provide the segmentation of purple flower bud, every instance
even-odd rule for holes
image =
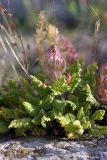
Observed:
[[[45,63],[46,61],[49,66],[50,67],[55,70],[59,71],[63,73],[65,71],[66,67],[66,62],[62,56],[61,57],[60,51],[57,46],[53,45],[48,49],[48,50],[45,57]]]
[[[52,45],[48,50],[45,56],[45,71],[51,82],[55,81],[57,79],[62,76],[63,72],[64,73],[66,69],[66,62],[62,56],[61,57],[60,50],[56,47],[58,46]]]
[[[54,81],[62,76],[62,72],[61,72],[57,70],[55,70],[52,68],[46,63],[45,66],[45,71],[48,77],[51,82],[55,82]]]

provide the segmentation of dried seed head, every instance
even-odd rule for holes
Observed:
[[[57,44],[58,42],[58,33],[59,35],[58,29],[54,26],[50,24],[49,24],[47,28],[48,40],[49,38],[50,44],[52,43]]]

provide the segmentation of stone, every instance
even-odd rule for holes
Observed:
[[[25,137],[21,138],[11,139],[5,138],[0,140],[0,160],[4,160],[2,159],[9,160],[107,160],[107,138],[101,139],[97,139],[71,140],[71,141],[66,139],[66,138],[45,137],[38,137],[40,138],[32,137]]]

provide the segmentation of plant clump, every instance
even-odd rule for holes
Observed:
[[[100,102],[97,96],[105,97],[105,95],[98,93],[96,96],[96,92],[99,87],[96,80],[97,78],[97,74],[98,66],[96,62],[94,62],[86,68],[79,60],[78,53],[70,41],[62,35],[61,35],[56,27],[48,23],[45,17],[44,12],[40,12],[38,23],[36,29],[36,46],[38,53],[39,59],[43,73],[36,76],[31,75],[29,81],[24,78],[20,78],[20,84],[12,80],[11,79],[6,87],[1,89],[0,96],[0,134],[5,134],[3,133],[9,132],[10,129],[14,129],[16,136],[20,136],[29,134],[35,136],[50,134],[61,136],[65,136],[71,139],[79,138],[83,136],[83,134],[88,134],[89,136],[102,137],[107,135],[107,127],[104,122],[104,118],[106,111],[106,105]],[[103,80],[103,84],[105,87],[106,83],[106,75]]]

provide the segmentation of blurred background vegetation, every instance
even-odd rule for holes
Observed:
[[[49,22],[57,26],[61,32],[63,34],[69,38],[74,45],[86,64],[87,64],[91,63],[93,59],[93,54],[94,56],[97,52],[97,60],[99,61],[103,61],[107,60],[107,25],[107,0],[0,0],[0,2],[8,11],[12,12],[13,17],[16,25],[17,30],[22,34],[24,46],[26,51],[29,55],[28,58],[30,68],[31,66],[32,73],[35,73],[37,69],[37,65],[35,63],[36,58],[35,37],[35,33],[36,25],[40,11],[45,10],[47,18],[48,18]],[[0,82],[4,80],[7,75],[12,70],[8,67],[7,58],[8,60],[7,55],[4,54],[4,51],[1,50],[0,59],[0,75],[2,75],[0,79]],[[98,20],[100,21],[100,30],[97,35],[97,45],[96,47],[95,38],[95,25]],[[22,49],[19,49],[17,54],[21,59]],[[3,25],[4,21],[3,18],[4,17],[0,16],[0,21]]]
[[[101,1],[95,0],[0,0],[0,1],[8,10],[12,11],[14,17],[16,21],[17,26],[23,30],[24,31],[32,31],[34,28],[37,21],[38,15],[38,13],[42,10],[46,10],[47,17],[48,17],[50,21],[58,26],[62,29],[66,31],[66,30],[79,29],[85,29],[88,27],[92,29],[93,24],[98,16],[101,20],[101,26],[103,30],[105,30],[107,26],[107,1],[105,0],[99,0]]]

